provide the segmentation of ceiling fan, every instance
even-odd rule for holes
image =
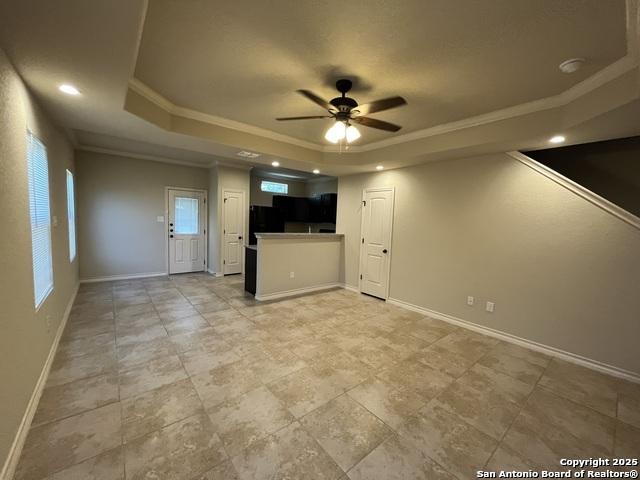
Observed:
[[[325,138],[332,143],[337,143],[345,138],[348,144],[360,137],[360,133],[352,123],[356,123],[365,126],[391,132],[398,132],[403,127],[391,123],[368,117],[366,115],[398,107],[407,104],[406,100],[399,96],[391,97],[360,105],[352,98],[345,96],[352,89],[352,81],[347,79],[341,79],[336,82],[336,88],[342,95],[329,101],[323,99],[309,90],[297,90],[297,92],[328,111],[329,115],[287,117],[275,118],[280,121],[334,118],[336,123],[325,133]]]

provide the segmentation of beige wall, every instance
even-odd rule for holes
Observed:
[[[73,150],[65,135],[54,127],[36,104],[0,49],[0,199],[3,230],[0,241],[0,330],[0,470],[5,461],[46,360],[65,311],[78,285],[78,261],[69,262],[68,228],[66,196],[66,169],[74,171]],[[51,215],[57,217],[59,223],[52,230],[52,246],[54,281],[54,289],[36,313],[34,307],[31,240],[26,159],[26,134],[28,128],[46,145],[48,155]]]
[[[211,227],[211,234],[210,239],[215,236],[214,240],[210,242],[211,249],[214,253],[210,259],[210,267],[213,271],[218,273],[222,272],[222,263],[223,259],[222,254],[223,237],[222,214],[223,201],[222,196],[225,189],[240,191],[244,192],[245,212],[245,220],[244,239],[248,238],[249,214],[248,216],[249,206],[250,176],[249,170],[245,169],[218,165],[212,169],[211,178],[211,185],[216,184],[216,200],[217,204],[216,215],[216,221]],[[213,190],[212,185],[209,190]]]
[[[340,268],[343,240],[341,236],[333,236],[326,238],[317,237],[303,238],[268,238],[258,239],[257,289],[256,298],[266,295],[270,295],[303,289],[331,285],[338,285],[340,278]],[[290,272],[294,272],[294,278],[290,278]]]
[[[294,181],[283,179],[278,179],[268,178],[254,175],[250,175],[250,205],[254,205],[272,207],[273,193],[261,191],[261,183],[263,180],[280,183],[284,183],[288,185],[288,196],[297,197],[306,197],[306,184],[303,182]]]
[[[157,221],[158,216],[166,216],[165,187],[170,186],[203,189],[209,189],[209,173],[206,169],[78,150],[76,157],[77,170],[79,255],[80,259],[80,277],[86,279],[124,275],[147,274],[166,272],[166,224]]]
[[[326,193],[337,193],[338,189],[338,178],[328,178],[330,179],[316,180],[311,180],[305,184],[306,189],[305,196],[308,197],[314,197]]]
[[[640,374],[640,357],[637,353],[637,340],[640,336],[640,254],[640,231],[621,221],[505,154],[484,157],[434,163],[384,172],[343,177],[339,179],[337,231],[345,234],[345,262],[342,276],[348,285],[357,286],[362,189],[375,186],[393,186],[397,189],[391,253],[390,297],[563,350]],[[484,312],[485,301],[493,301],[496,305],[494,314]],[[476,305],[470,308],[465,304],[467,295],[476,296]]]
[[[526,154],[591,191],[633,214],[640,217],[640,136],[623,139],[619,139],[530,152]]]

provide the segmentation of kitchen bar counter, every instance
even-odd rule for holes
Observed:
[[[334,233],[306,233],[255,233],[256,238],[261,239],[305,239],[328,238],[341,238],[345,235]]]
[[[246,246],[245,255],[246,260],[245,289],[254,294],[257,300],[267,300],[306,293],[340,286],[340,263],[343,256],[343,234],[325,233],[256,233],[257,246]]]

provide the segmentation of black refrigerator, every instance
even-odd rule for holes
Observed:
[[[284,217],[280,209],[271,207],[261,206],[250,206],[249,231],[249,244],[254,245],[258,243],[254,233],[270,232],[271,233],[284,232],[285,224]]]

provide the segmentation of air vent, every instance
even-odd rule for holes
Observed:
[[[253,152],[245,151],[241,151],[236,154],[236,155],[244,158],[248,158],[252,159],[261,156],[261,154]]]

